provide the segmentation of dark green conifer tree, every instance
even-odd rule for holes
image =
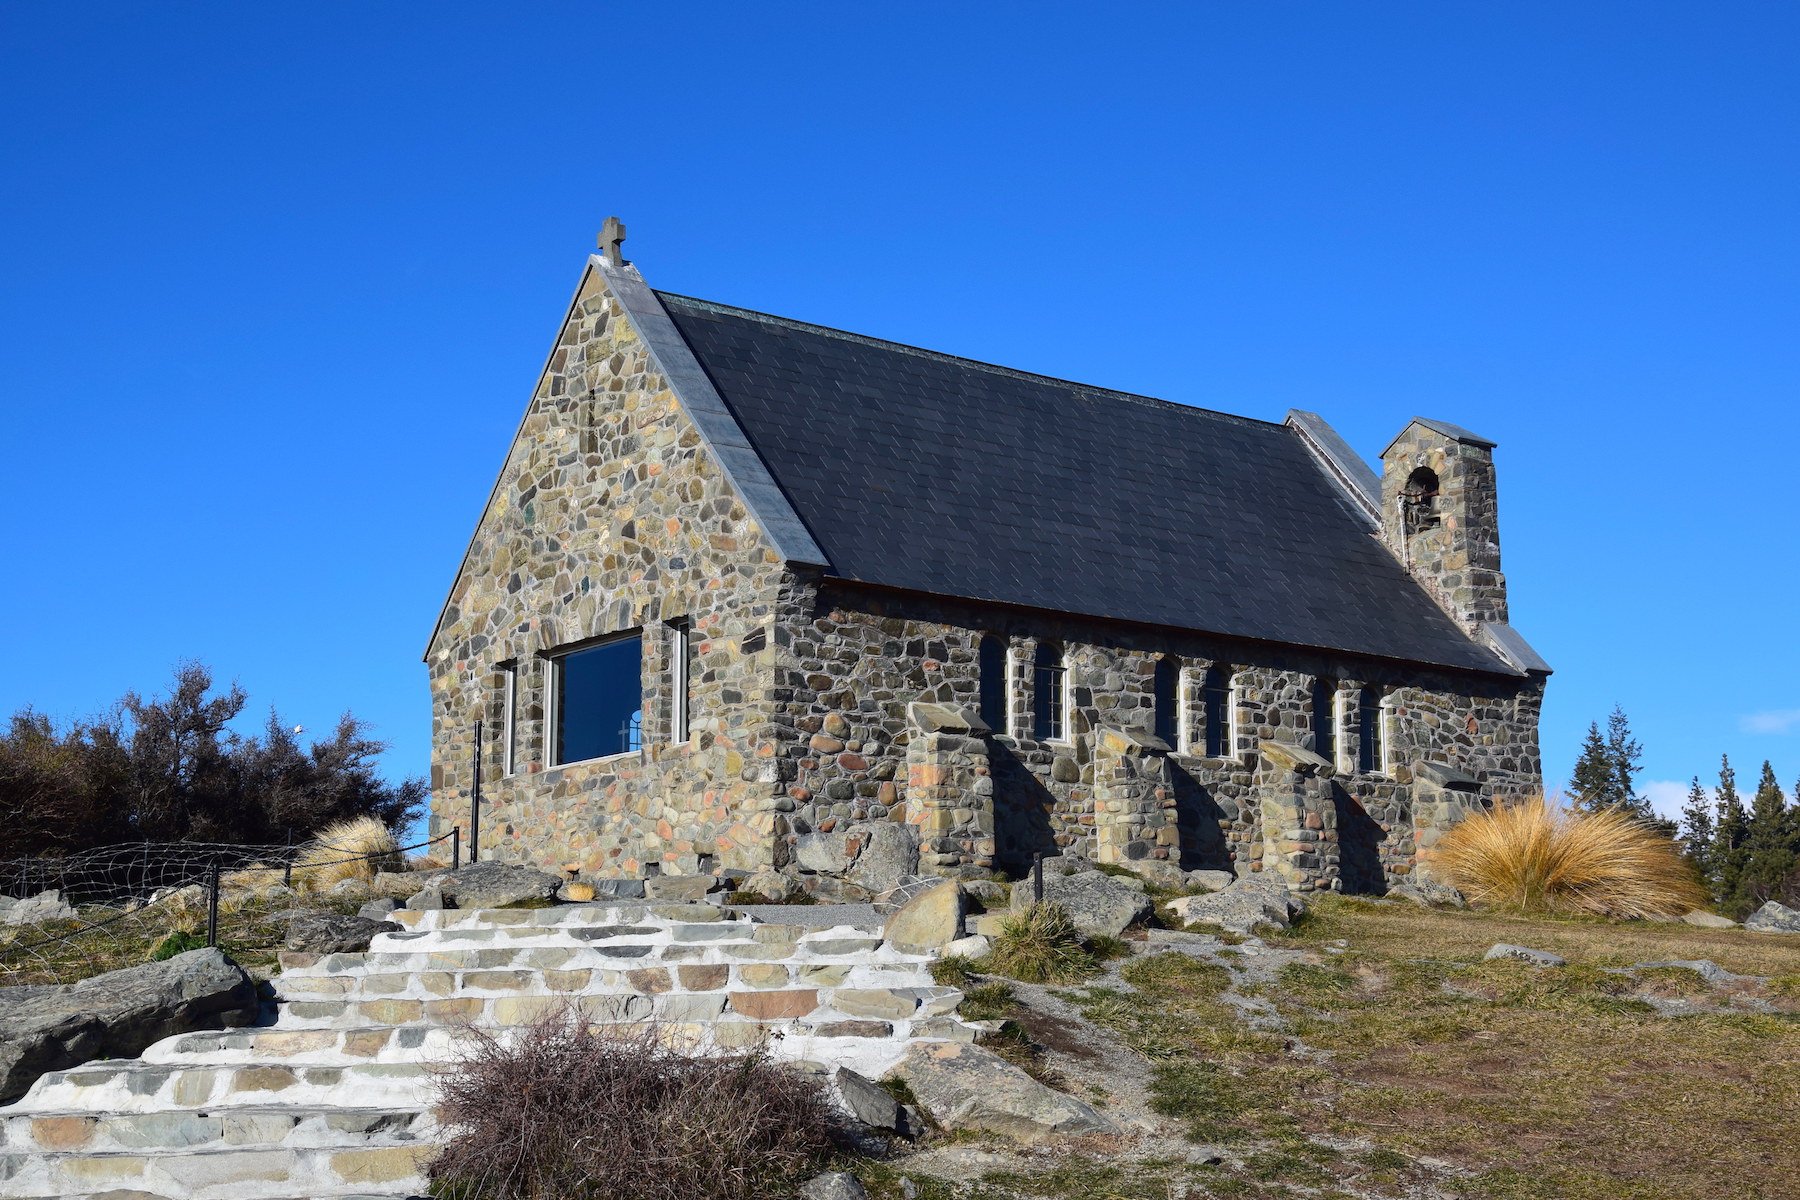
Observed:
[[[1709,892],[1715,884],[1712,854],[1715,832],[1715,822],[1711,799],[1695,775],[1682,811],[1681,837],[1686,855]]]
[[[1611,806],[1616,801],[1616,776],[1606,742],[1596,722],[1591,724],[1583,743],[1583,749],[1574,767],[1568,786],[1572,807],[1582,812],[1597,812]]]
[[[1770,763],[1765,760],[1757,789],[1751,805],[1743,847],[1744,864],[1736,892],[1737,908],[1746,913],[1776,896],[1796,865],[1796,825],[1795,814],[1777,780]]]
[[[1719,782],[1716,792],[1716,808],[1714,840],[1710,856],[1715,884],[1714,894],[1720,906],[1729,912],[1737,912],[1740,902],[1740,891],[1746,856],[1744,844],[1748,829],[1748,814],[1735,786],[1735,775],[1727,756],[1722,755]]]

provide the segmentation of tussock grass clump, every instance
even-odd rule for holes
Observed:
[[[352,879],[371,881],[377,871],[400,871],[405,869],[405,861],[393,832],[377,818],[365,816],[334,823],[319,832],[300,852],[294,861],[293,882],[298,890],[321,892],[342,881]]]
[[[757,1051],[739,1054],[675,1045],[652,1023],[622,1031],[598,1029],[577,1013],[562,1008],[503,1041],[477,1029],[461,1063],[439,1079],[440,1113],[453,1138],[428,1168],[436,1193],[472,1200],[762,1200],[791,1196],[794,1183],[846,1144],[839,1118],[822,1082]]]
[[[983,965],[987,971],[1028,983],[1066,983],[1088,978],[1099,970],[1095,958],[1088,948],[1081,932],[1065,909],[1055,902],[1042,902],[1004,920],[990,956]]]
[[[1706,904],[1706,897],[1674,843],[1619,809],[1584,815],[1553,807],[1540,797],[1467,817],[1439,842],[1438,870],[1476,904],[1525,912],[1573,913],[1622,918],[1677,915]]]

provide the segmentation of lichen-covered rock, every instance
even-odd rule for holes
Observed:
[[[1453,908],[1467,908],[1467,903],[1462,893],[1455,887],[1424,878],[1404,882],[1390,888],[1387,894],[1426,907],[1441,905]]]
[[[557,876],[527,867],[487,860],[436,875],[432,882],[447,906],[463,909],[500,908],[522,904],[551,902],[563,881]]]
[[[1769,901],[1744,921],[1744,928],[1758,932],[1781,932],[1800,933],[1800,912],[1774,901]]]
[[[75,909],[64,901],[59,891],[53,889],[41,892],[28,898],[13,900],[7,905],[0,907],[0,924],[13,925],[42,924],[51,921],[76,919],[78,915]]]
[[[1115,1125],[1088,1104],[1044,1086],[988,1049],[963,1042],[916,1042],[890,1073],[905,1082],[924,1108],[946,1129],[984,1129],[1033,1144],[1057,1137],[1115,1132]]]
[[[1567,965],[1565,959],[1553,953],[1508,943],[1495,943],[1483,956],[1485,960],[1510,959],[1541,967],[1559,967]]]
[[[391,897],[384,897],[366,902],[360,907],[357,915],[362,918],[380,922],[386,922],[389,915],[400,907],[399,902]]]
[[[1148,917],[1154,908],[1141,880],[1104,874],[1097,871],[1084,871],[1069,875],[1045,873],[1044,900],[1062,905],[1082,932],[1092,935],[1117,936],[1132,924]],[[1031,881],[1026,879],[1012,889],[1011,910],[1017,913],[1029,908],[1034,901],[1035,893]]]
[[[1703,928],[1738,928],[1738,923],[1727,918],[1704,910],[1693,910],[1683,915],[1681,919],[1684,923]]]
[[[289,925],[285,945],[288,950],[323,954],[340,953],[359,953],[367,950],[373,937],[379,933],[402,932],[403,927],[395,922],[373,919],[360,915],[346,915],[329,912],[307,912],[293,918]]]
[[[175,1034],[253,1022],[259,1002],[255,981],[214,947],[181,953],[166,960],[98,975],[71,985],[31,985],[0,988],[0,1104],[21,1097],[40,1075],[102,1057],[133,1057],[158,1040]]]
[[[704,900],[709,893],[721,886],[723,881],[715,875],[663,875],[644,880],[645,896],[651,900],[670,902],[696,902]]]
[[[1189,886],[1203,887],[1211,891],[1218,891],[1230,886],[1237,878],[1231,871],[1202,869],[1190,871],[1185,874],[1184,882]]]
[[[963,936],[964,900],[960,886],[955,881],[944,881],[912,898],[890,915],[884,924],[883,938],[904,953],[921,953],[940,948]]]
[[[835,1171],[820,1174],[807,1181],[799,1190],[800,1200],[867,1200],[867,1192],[854,1175],[847,1172]]]
[[[846,841],[847,856],[851,860],[846,872],[851,881],[876,893],[893,888],[918,871],[920,854],[917,827],[891,821],[859,823],[850,827]]]
[[[1215,924],[1230,932],[1249,935],[1261,924],[1285,930],[1293,918],[1306,909],[1304,901],[1293,895],[1281,879],[1269,874],[1253,874],[1237,880],[1220,891],[1204,895],[1177,898],[1169,903],[1169,908],[1186,924]]]

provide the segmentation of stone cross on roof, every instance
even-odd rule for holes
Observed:
[[[624,265],[620,246],[626,238],[626,226],[615,216],[608,216],[605,220],[598,238],[598,247],[603,253],[608,263],[616,267]]]

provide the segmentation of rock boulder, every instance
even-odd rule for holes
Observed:
[[[78,915],[75,909],[63,900],[59,891],[53,889],[41,892],[28,898],[13,900],[0,911],[0,924],[13,925],[41,924],[51,921],[76,919]]]
[[[1800,912],[1774,901],[1769,901],[1744,921],[1744,928],[1755,932],[1779,932],[1800,933]]]
[[[342,953],[358,953],[368,950],[372,937],[379,933],[402,932],[404,928],[395,922],[370,918],[360,915],[345,915],[329,912],[305,912],[290,920],[285,945],[288,950],[323,954]]]
[[[1387,894],[1426,907],[1441,905],[1453,908],[1466,908],[1467,904],[1463,894],[1455,887],[1426,879],[1413,879],[1390,888]]]
[[[461,909],[499,908],[552,901],[561,885],[560,877],[520,865],[485,860],[436,875],[431,881],[446,905]]]
[[[1495,943],[1483,956],[1485,960],[1510,959],[1541,967],[1559,967],[1567,965],[1565,959],[1553,953],[1508,943]]]
[[[44,1072],[67,1069],[100,1057],[135,1057],[153,1042],[179,1033],[253,1023],[259,1010],[255,981],[214,947],[181,953],[166,960],[99,975],[71,985],[31,985],[0,988],[0,1104],[18,1099]]]
[[[1113,1124],[1088,1104],[1048,1088],[991,1051],[975,1045],[945,1041],[916,1041],[889,1074],[904,1080],[923,1107],[946,1129],[986,1129],[1033,1144],[1058,1137],[1116,1132]]]
[[[1720,915],[1703,910],[1693,910],[1683,915],[1681,919],[1684,923],[1703,928],[1738,928],[1738,923]]]
[[[1204,895],[1177,898],[1169,903],[1170,910],[1186,924],[1215,924],[1230,932],[1247,935],[1263,924],[1284,930],[1305,908],[1305,902],[1292,895],[1283,881],[1270,874],[1252,874],[1236,880],[1222,890]]]
[[[883,938],[904,953],[921,953],[940,948],[963,936],[964,900],[960,886],[953,881],[946,880],[912,897],[888,917],[883,928]]]
[[[1141,879],[1108,875],[1097,871],[1083,871],[1068,875],[1053,874],[1047,870],[1044,877],[1044,900],[1062,905],[1082,932],[1091,935],[1117,936],[1135,922],[1143,920],[1151,914],[1153,905]],[[1036,899],[1032,881],[1027,878],[1013,887],[1010,906],[1014,913],[1024,912]]]

